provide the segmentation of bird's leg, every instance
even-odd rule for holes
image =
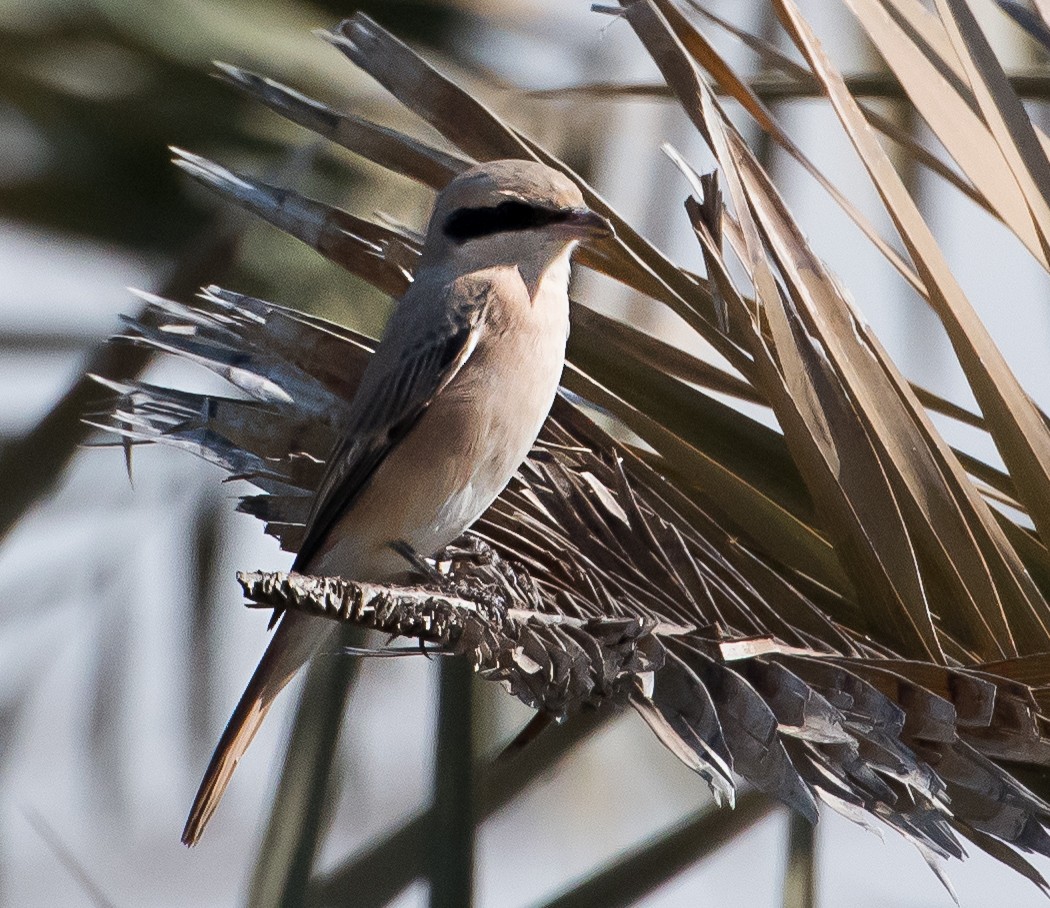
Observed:
[[[425,557],[419,554],[410,544],[403,540],[399,540],[390,543],[390,547],[407,561],[411,567],[424,576],[432,583],[444,589],[448,587],[448,578],[427,561]]]
[[[447,590],[449,585],[449,579],[433,566],[408,543],[403,540],[399,540],[390,543],[390,547],[405,559],[412,568],[427,578],[430,582],[443,590]],[[418,637],[419,649],[429,660],[431,656],[424,639]]]

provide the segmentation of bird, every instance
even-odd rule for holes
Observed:
[[[317,489],[292,572],[371,582],[390,582],[455,540],[492,504],[527,457],[553,404],[563,370],[569,327],[570,258],[578,243],[612,235],[610,222],[586,206],[579,186],[559,171],[536,161],[498,160],[475,165],[455,176],[436,197],[414,279],[396,306],[363,375]],[[238,764],[279,693],[334,634],[336,623],[298,612],[285,612],[221,737],[198,790],[181,838],[186,845],[196,845],[217,807]]]

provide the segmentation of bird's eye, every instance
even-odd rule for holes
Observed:
[[[460,208],[451,213],[445,221],[443,227],[444,234],[456,243],[462,243],[468,240],[498,233],[520,231],[565,221],[569,212],[533,205],[519,201],[506,201],[495,206],[489,207]]]

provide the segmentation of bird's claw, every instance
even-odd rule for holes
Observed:
[[[411,545],[403,540],[399,540],[390,544],[392,549],[404,558],[412,568],[427,578],[428,581],[444,589],[448,586],[448,577],[440,571],[423,556],[418,553]]]

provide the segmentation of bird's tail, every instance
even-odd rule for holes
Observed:
[[[231,717],[220,739],[197,793],[182,835],[182,843],[195,846],[218,805],[240,759],[247,749],[277,695],[293,678],[327,636],[329,622],[299,613],[286,613]]]

